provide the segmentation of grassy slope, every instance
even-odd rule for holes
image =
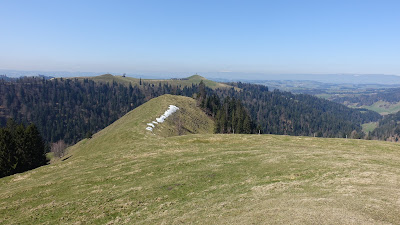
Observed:
[[[143,79],[142,78],[142,82],[158,85],[159,83],[163,84],[167,83],[173,85],[191,86],[193,84],[198,84],[203,80],[206,86],[207,86],[214,89],[219,88],[230,88],[231,86],[224,84],[212,81],[198,75],[193,75],[184,80],[173,80],[169,79],[165,80]],[[139,85],[140,79],[129,77],[115,76],[108,74],[103,75],[94,77],[79,77],[76,79],[83,79],[88,78],[98,82],[103,82],[103,83],[116,81],[114,82],[121,83],[127,85],[130,83],[133,85],[137,84],[138,85]]]
[[[397,113],[399,110],[400,112],[400,102],[394,103],[387,102],[383,101],[378,101],[371,105],[364,105],[358,106],[358,105],[354,103],[348,104],[344,104],[347,106],[353,108],[364,108],[369,110],[374,111],[382,115],[385,115]]]
[[[364,133],[368,134],[368,132],[372,132],[378,125],[378,122],[370,122],[368,123],[362,124],[362,129]]]
[[[392,103],[381,101],[377,101],[379,102],[375,102],[373,105],[369,106],[362,106],[360,107],[368,109],[374,111],[375,111],[381,114],[382,115],[386,115],[396,113],[399,111],[400,111],[400,102],[396,103]]]
[[[170,103],[182,108],[193,103],[191,99],[175,96],[161,96],[134,110],[88,140],[84,140],[72,147],[70,159],[23,173],[0,179],[0,223],[21,223],[25,224],[40,223],[103,223],[150,224],[159,223],[238,224],[265,223],[292,224],[296,223],[369,224],[400,223],[400,196],[398,189],[400,182],[400,147],[397,143],[343,139],[329,139],[267,135],[220,135],[206,134],[209,125],[205,125],[202,134],[166,137],[174,125],[171,120],[157,128],[154,135],[144,130],[147,123],[163,113]]]

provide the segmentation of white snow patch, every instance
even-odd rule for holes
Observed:
[[[155,126],[155,124],[162,123],[164,122],[166,118],[167,118],[178,110],[180,109],[177,106],[173,105],[169,105],[169,108],[165,111],[163,115],[162,115],[158,118],[156,118],[156,121],[152,121],[152,123],[147,123],[148,127],[146,127],[146,130],[152,131]]]

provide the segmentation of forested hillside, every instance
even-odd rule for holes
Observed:
[[[354,138],[358,138],[362,136],[361,125],[363,123],[380,120],[381,116],[377,113],[372,111],[361,109],[352,109],[340,104],[336,103],[309,95],[301,94],[296,95],[289,92],[274,91],[270,92],[265,86],[242,83],[230,83],[242,90],[238,92],[231,90],[217,90],[219,96],[231,96],[240,99],[258,124],[262,127],[264,133],[312,136],[313,135],[324,137],[337,137],[354,136]]]
[[[27,123],[32,122],[36,124],[47,142],[55,142],[61,139],[70,144],[82,139],[88,131],[94,133],[108,125],[128,112],[152,98],[165,94],[173,94],[191,97],[198,93],[199,86],[197,84],[185,85],[178,84],[171,80],[161,82],[149,81],[140,81],[134,84],[128,83],[119,83],[113,80],[105,83],[91,79],[56,79],[48,80],[36,78],[23,78],[13,82],[0,80],[0,121],[4,125],[7,118],[13,118],[17,121]],[[343,137],[347,136],[355,138],[362,137],[361,124],[366,122],[377,121],[381,116],[374,112],[366,110],[350,109],[340,104],[321,99],[308,95],[297,95],[287,92],[274,91],[270,92],[267,87],[260,85],[237,83],[231,83],[235,87],[224,86],[224,88],[205,87],[208,96],[217,95],[222,106],[227,97],[238,99],[254,122],[252,130],[257,123],[262,134],[263,133],[331,137]],[[233,132],[232,124],[232,118],[225,118],[226,122],[221,132],[226,133]],[[227,107],[223,110],[234,110],[234,107]]]
[[[400,123],[399,125],[400,119],[400,112],[398,112],[394,114],[389,114],[379,121],[378,126],[378,127],[373,130],[370,134],[371,138],[382,140],[397,141],[399,141],[400,137]]]
[[[140,86],[126,86],[115,82],[103,84],[86,79],[80,81],[76,79],[61,79],[47,80],[35,78],[24,78],[13,82],[0,81],[0,92],[4,93],[0,98],[0,115],[1,123],[4,125],[7,118],[12,118],[18,121],[27,123],[34,122],[48,142],[55,142],[59,140],[63,140],[67,143],[72,144],[85,137],[85,134],[89,132],[94,133],[110,124],[131,110],[142,104],[151,98],[168,93],[180,94],[190,96],[193,94],[194,88],[177,88],[167,84],[161,85],[149,85],[144,82]]]

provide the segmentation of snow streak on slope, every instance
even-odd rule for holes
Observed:
[[[163,115],[162,115],[158,118],[156,118],[156,121],[152,121],[151,123],[147,123],[148,127],[147,125],[146,130],[152,131],[156,124],[161,123],[163,123],[167,117],[168,117],[180,109],[178,107],[173,105],[169,105],[169,108],[165,111]]]

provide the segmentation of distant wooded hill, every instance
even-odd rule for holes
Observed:
[[[172,80],[144,80],[106,75],[92,78],[53,79],[49,80],[37,78],[23,78],[11,82],[0,79],[0,120],[3,125],[7,118],[13,118],[17,121],[26,123],[31,122],[36,124],[47,142],[55,142],[61,139],[68,143],[74,143],[83,138],[87,132],[96,132],[105,127],[128,112],[152,98],[166,94],[182,95],[191,97],[198,93],[198,84],[202,81],[207,85],[206,91],[209,96],[216,94],[223,102],[226,97],[233,97],[240,100],[245,107],[254,122],[259,125],[262,133],[331,137],[350,137],[358,138],[363,136],[360,124],[378,120],[382,117],[377,113],[367,110],[352,109],[336,103],[308,95],[295,95],[289,92],[269,91],[267,87],[260,85],[237,83],[222,84],[207,80],[199,76],[193,76],[188,79]]]
[[[351,103],[356,104],[360,106],[364,105],[369,106],[375,103],[376,102],[380,101],[392,103],[396,103],[400,102],[400,88],[388,88],[390,89],[385,89],[375,92],[377,93],[364,94],[352,95],[342,96],[338,96],[331,99],[334,101],[340,103]]]

